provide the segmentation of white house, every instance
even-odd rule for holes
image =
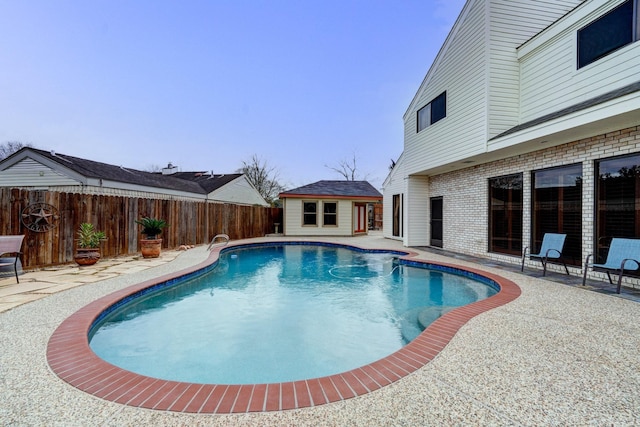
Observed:
[[[145,198],[205,201],[210,202],[270,206],[250,182],[244,174],[216,174],[204,172],[180,172],[171,164],[160,173],[152,173],[103,163],[48,151],[25,147],[0,162],[0,187],[7,187],[37,189],[71,193],[93,194]]]
[[[636,0],[562,0],[544,1],[522,0],[468,0],[404,115],[404,150],[384,183],[384,236],[401,240],[407,246],[428,246],[510,262],[519,262],[523,247],[538,248],[545,232],[566,232],[565,259],[577,274],[587,254],[594,253],[600,262],[606,254],[611,237],[640,237],[640,26],[640,3]]]
[[[324,180],[280,193],[279,197],[283,204],[283,233],[287,236],[350,236],[368,233],[370,218],[368,205],[381,202],[383,197],[368,181]]]

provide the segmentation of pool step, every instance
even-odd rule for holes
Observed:
[[[430,306],[428,307],[420,307],[412,309],[403,313],[400,324],[402,337],[407,343],[414,339],[435,320],[456,307],[448,306]]]
[[[457,307],[449,306],[433,306],[431,307],[427,307],[422,309],[418,316],[418,322],[424,330],[426,328],[437,319],[443,315]]]

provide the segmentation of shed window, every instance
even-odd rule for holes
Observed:
[[[337,226],[337,202],[323,202],[323,226]]]
[[[628,0],[616,8],[579,30],[577,34],[578,52],[578,62],[577,67],[581,68],[600,59],[618,49],[638,40],[638,0]]]
[[[442,93],[431,101],[431,102],[420,109],[417,113],[417,132],[418,132],[446,117],[446,92]]]
[[[317,202],[303,202],[303,225],[308,226],[317,226]]]

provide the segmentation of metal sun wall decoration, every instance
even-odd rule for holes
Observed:
[[[46,232],[56,227],[59,217],[57,209],[52,205],[45,203],[33,203],[24,208],[21,214],[21,219],[23,224],[26,228],[35,232]]]

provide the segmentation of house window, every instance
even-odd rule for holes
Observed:
[[[323,202],[323,226],[337,226],[337,202]]]
[[[595,248],[594,252],[597,262],[601,263],[605,261],[610,242],[613,237],[634,238],[640,238],[640,153],[631,156],[619,157],[602,160],[596,163],[597,180],[596,185],[596,213]]]
[[[577,67],[581,68],[600,59],[618,49],[638,40],[639,34],[638,25],[638,0],[629,0],[614,9],[581,29],[577,31],[578,54],[578,62]]]
[[[420,109],[417,113],[417,132],[418,132],[446,117],[446,92],[442,93],[431,101],[431,102]]]
[[[303,202],[303,226],[317,226],[317,202]]]
[[[514,174],[489,179],[489,252],[495,252],[516,255],[520,255],[522,250],[523,193],[523,174]]]
[[[540,247],[545,233],[559,233],[567,235],[563,252],[564,261],[570,265],[581,265],[582,231],[582,164],[576,164],[567,166],[536,171],[532,172],[532,187],[533,191],[532,198],[532,233],[531,252],[536,253]]]
[[[402,218],[402,194],[395,194],[392,198],[392,235],[398,237],[403,237]]]

